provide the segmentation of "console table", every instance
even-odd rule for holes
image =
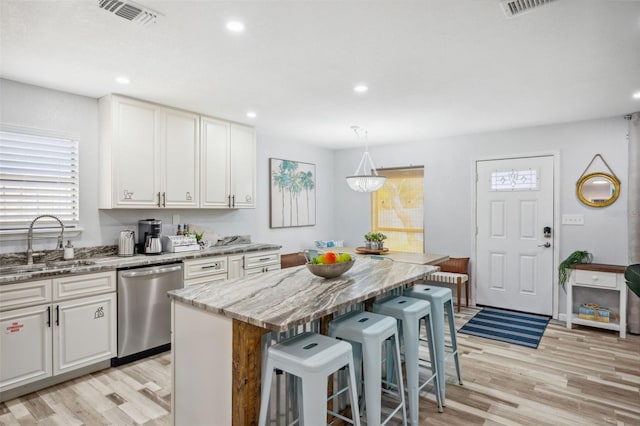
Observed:
[[[627,286],[624,277],[626,266],[602,264],[577,264],[570,267],[572,268],[570,279],[567,284],[567,301],[566,308],[567,315],[566,325],[568,329],[572,329],[572,324],[576,324],[618,331],[621,339],[626,337]],[[619,303],[617,311],[619,316],[619,321],[608,322],[604,322],[579,318],[579,314],[573,310],[573,291],[575,287],[583,287],[594,288],[611,291],[615,291],[619,293]],[[616,309],[616,306],[610,308]]]

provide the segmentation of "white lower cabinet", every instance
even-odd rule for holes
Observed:
[[[117,341],[116,272],[103,272],[94,274],[63,276],[55,279],[18,283],[0,287],[0,392],[110,359],[116,355]]]
[[[273,270],[277,270],[281,268],[280,257],[279,251],[269,251],[265,252],[259,252],[245,255],[244,262],[244,276],[248,276],[266,272]]]
[[[56,325],[53,329],[54,338],[53,343],[54,350],[53,355],[54,375],[63,373],[101,361],[115,356],[117,348],[117,326],[116,293],[102,295],[66,301],[55,305],[56,313]]]
[[[239,278],[244,276],[244,255],[234,255],[228,257],[228,279]]]
[[[183,261],[184,265],[184,286],[188,287],[193,285],[216,281],[238,278],[252,275],[274,270],[280,269],[280,254],[278,250],[274,251],[254,252],[244,254],[210,257],[193,260]]]
[[[31,383],[52,376],[52,357],[51,304],[46,304],[4,312],[0,312],[0,350],[1,354],[0,361],[0,391],[10,389],[25,384]]]

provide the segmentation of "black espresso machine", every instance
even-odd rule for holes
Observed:
[[[138,221],[138,239],[137,243],[138,253],[151,255],[156,254],[162,254],[162,221],[158,219],[144,219]]]

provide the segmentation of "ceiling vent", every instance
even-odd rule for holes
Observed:
[[[107,11],[130,21],[143,25],[155,23],[158,16],[162,16],[161,14],[146,7],[127,0],[98,0],[99,7]]]
[[[503,0],[500,4],[506,16],[510,18],[517,16],[530,11],[535,8],[545,5],[556,0]]]

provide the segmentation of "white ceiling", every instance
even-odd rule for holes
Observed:
[[[631,96],[640,90],[640,1],[628,0],[559,0],[515,18],[507,19],[496,0],[276,1],[171,1],[141,0],[137,2],[164,14],[154,25],[140,26],[98,8],[98,0],[46,1],[0,0],[0,77],[97,98],[109,93],[120,93],[231,120],[255,124],[260,136],[336,148],[360,145],[349,127],[355,123],[369,130],[369,144],[422,141],[438,137],[621,115],[640,110],[640,100]],[[244,21],[247,30],[241,34],[228,33],[224,25],[232,17]],[[353,85],[362,82],[369,86],[368,94],[354,94]],[[113,80],[120,75],[127,75],[132,82],[124,87]],[[257,118],[250,120],[245,115],[248,110],[256,110]]]

